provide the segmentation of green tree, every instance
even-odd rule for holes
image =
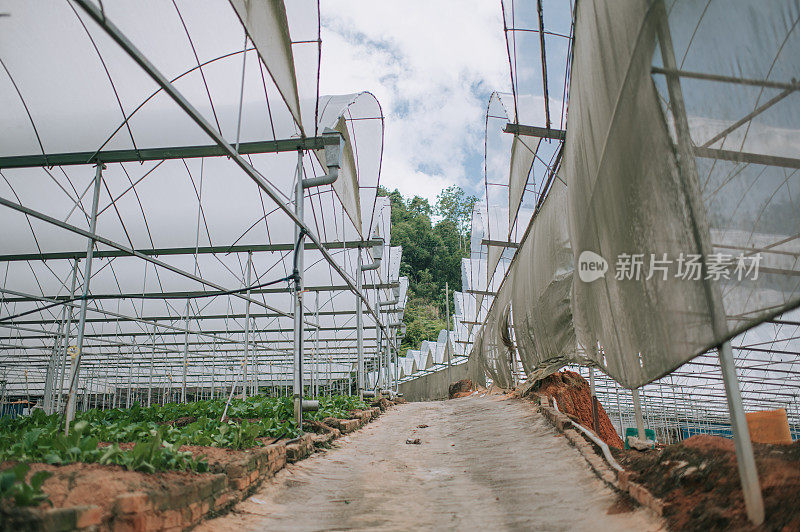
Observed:
[[[468,255],[469,222],[473,205],[477,198],[465,194],[460,188],[453,186],[444,190],[437,198],[436,208],[432,207],[427,199],[417,196],[406,200],[397,190],[390,192],[384,188],[379,189],[379,195],[389,197],[392,209],[392,244],[403,246],[400,273],[409,278],[408,300],[403,320],[407,327],[407,333],[401,345],[402,354],[409,348],[417,348],[423,340],[435,340],[440,330],[446,327],[445,318],[445,283],[450,284],[450,310],[453,315],[452,291],[460,289],[460,260]],[[434,224],[431,219],[435,215],[440,219]]]
[[[442,220],[451,222],[456,228],[462,240],[463,245],[466,245],[470,231],[471,214],[474,206],[478,199],[475,195],[468,195],[459,187],[455,185],[451,185],[443,190],[437,197],[435,212]]]

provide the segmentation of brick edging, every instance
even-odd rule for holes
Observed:
[[[107,528],[116,531],[162,530],[166,529],[183,530],[193,527],[203,519],[224,513],[237,503],[251,495],[265,480],[272,477],[288,463],[294,463],[312,454],[316,448],[327,445],[344,434],[352,433],[380,415],[383,408],[373,407],[355,413],[354,419],[327,418],[322,422],[332,428],[323,434],[306,433],[294,440],[278,442],[264,447],[247,450],[247,455],[236,461],[212,468],[212,474],[201,477],[189,484],[162,491],[123,493],[114,499],[110,512],[105,512],[97,505],[45,509],[15,508],[0,515],[0,530],[35,529],[45,531],[82,530],[91,531]]]
[[[663,500],[655,496],[642,484],[630,480],[631,473],[626,470],[621,472],[611,467],[606,461],[597,445],[580,431],[574,428],[574,423],[569,417],[552,407],[548,395],[533,393],[534,402],[538,411],[560,432],[564,434],[569,441],[580,453],[590,466],[593,472],[608,485],[617,490],[628,493],[637,503],[651,510],[659,516],[663,516],[666,504]]]

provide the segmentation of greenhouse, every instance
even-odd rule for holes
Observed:
[[[263,0],[151,1],[68,0],[37,3],[9,0],[0,12],[0,530],[69,530],[360,530],[450,529],[785,530],[800,528],[800,401],[800,211],[793,200],[800,186],[800,4],[796,2],[505,0],[455,9],[439,2],[393,6],[365,3]]]

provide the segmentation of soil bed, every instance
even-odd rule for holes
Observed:
[[[643,452],[613,449],[614,455],[624,468],[631,472],[631,480],[641,483],[665,502],[665,514],[671,530],[800,530],[800,441],[787,445],[753,444],[764,501],[766,519],[763,527],[754,527],[747,520],[732,439],[715,436],[699,435],[662,449]]]

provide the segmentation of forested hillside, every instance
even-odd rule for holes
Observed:
[[[468,256],[469,244],[469,225],[472,208],[477,198],[466,194],[462,189],[452,185],[440,193],[433,207],[427,199],[416,196],[406,199],[396,190],[392,192],[382,188],[378,194],[390,197],[392,209],[392,227],[391,244],[403,246],[400,274],[409,277],[409,294],[404,319],[408,331],[401,345],[401,355],[409,348],[418,348],[422,340],[435,340],[440,330],[446,328],[445,295],[445,283],[449,284],[451,295],[449,303],[451,316],[453,312],[452,291],[461,289],[460,259]]]

